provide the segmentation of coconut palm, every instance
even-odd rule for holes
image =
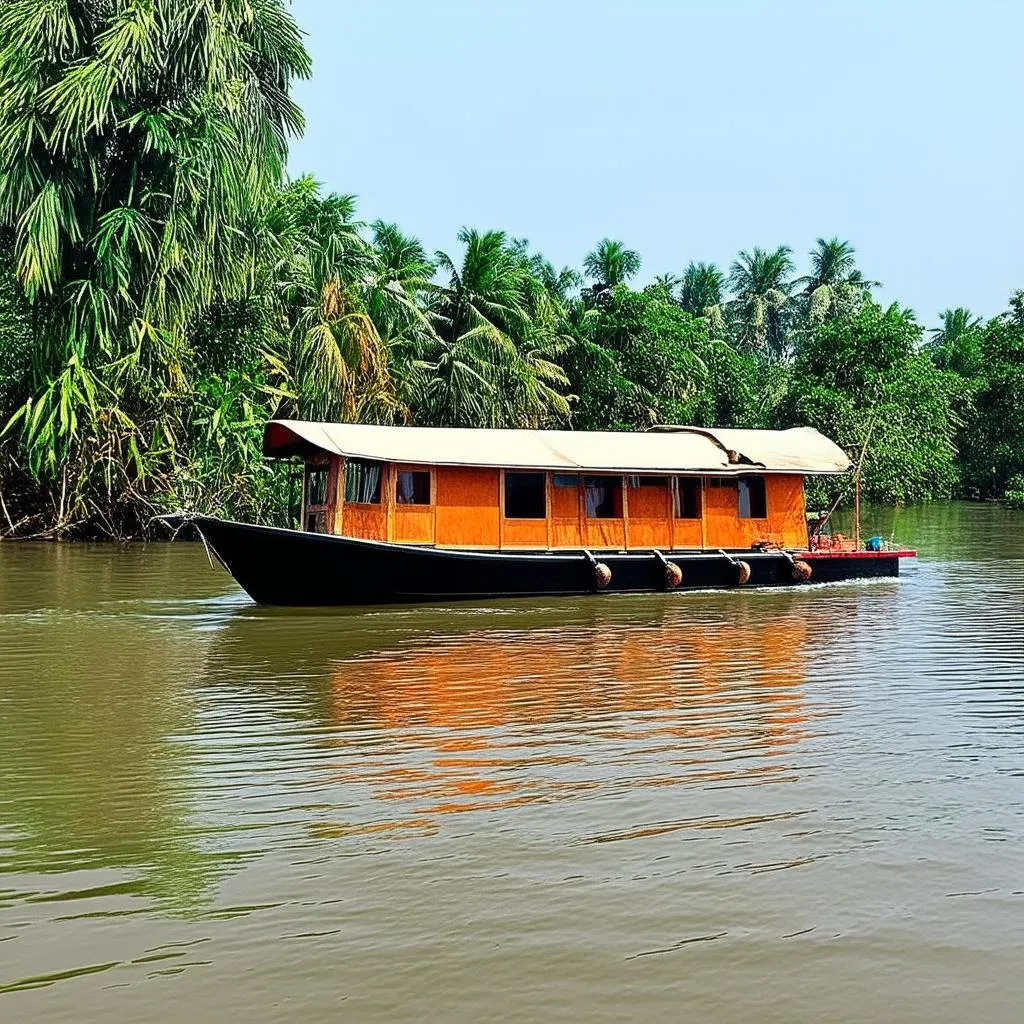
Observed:
[[[964,376],[972,376],[981,372],[983,360],[981,337],[982,319],[973,315],[968,308],[959,307],[955,309],[946,309],[940,316],[941,327],[930,329],[931,337],[927,345],[933,360],[940,368],[953,370]]]
[[[421,361],[424,384],[421,416],[437,424],[479,426],[539,426],[551,415],[564,418],[568,413],[568,403],[560,389],[567,387],[567,378],[554,361],[559,342],[551,326],[530,315],[543,285],[532,276],[523,243],[511,242],[503,232],[463,229],[457,236],[466,248],[459,263],[441,251],[435,255],[440,270],[448,276],[448,283],[437,288],[431,310],[436,326],[435,341],[428,345]]]
[[[679,303],[683,309],[695,316],[701,317],[706,320],[710,337],[718,339],[724,338],[726,334],[725,315],[723,301],[725,278],[722,272],[712,263],[690,261],[685,270],[679,291]]]
[[[730,268],[729,283],[735,297],[730,304],[730,312],[740,341],[755,350],[765,352],[770,358],[782,358],[789,348],[788,332],[791,294],[794,285],[790,278],[793,268],[790,247],[783,245],[770,252],[757,247],[751,252],[741,251]]]
[[[811,273],[795,282],[802,287],[810,324],[819,324],[830,316],[845,312],[852,312],[863,301],[871,287],[879,283],[866,280],[856,265],[856,252],[851,244],[835,236],[830,239],[817,238],[815,248],[810,252]]]
[[[250,229],[259,217],[259,205],[284,174],[287,137],[301,130],[302,116],[289,95],[290,82],[309,73],[310,61],[284,0],[239,4],[229,0],[126,0],[89,4],[7,0],[0,8],[0,166],[0,229],[11,230],[21,286],[40,314],[33,393],[18,417],[31,468],[62,494],[56,519],[63,522],[84,511],[92,483],[131,502],[141,499],[147,480],[168,467],[181,427],[181,396],[186,392],[187,324],[216,298],[239,295],[251,284],[257,263]]]
[[[637,252],[626,247],[623,242],[606,238],[584,257],[584,268],[587,275],[595,281],[595,291],[605,290],[626,282],[636,276],[641,267],[641,259]]]

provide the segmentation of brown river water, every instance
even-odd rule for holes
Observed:
[[[1021,1021],[1024,1004],[1024,515],[993,506],[951,504],[876,513],[873,526],[921,549],[900,580],[769,591],[615,597],[341,611],[257,609],[196,544],[134,546],[0,545],[0,1022],[325,1021]]]

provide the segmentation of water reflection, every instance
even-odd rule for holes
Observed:
[[[241,683],[245,692],[230,703],[261,728],[306,727],[306,742],[329,753],[314,760],[318,781],[371,814],[315,822],[310,826],[317,836],[398,835],[434,833],[446,815],[498,810],[652,787],[740,785],[791,778],[784,752],[805,737],[816,714],[805,695],[809,639],[829,628],[829,613],[803,595],[777,594],[764,601],[733,601],[730,596],[636,598],[560,606],[518,604],[509,629],[508,609],[408,610],[383,617],[380,630],[368,629],[367,616],[303,617],[241,613],[227,622],[209,651],[206,683],[226,696]],[[447,630],[438,633],[433,618],[443,616]]]
[[[675,1019],[681,1001],[703,1019],[758,1020],[769,1003],[787,1021],[848,1017],[854,991],[868,1016],[884,1018],[899,997],[923,1016],[997,1019],[1015,1001],[1006,985],[1019,955],[1021,647],[1024,519],[974,507],[901,512],[896,534],[926,552],[902,580],[777,592],[692,594],[341,611],[255,609],[192,545],[150,548],[0,547],[0,1003],[14,1020],[153,1019],[155,1005],[183,1013],[272,1019],[286,1002],[305,1020],[336,1020],[339,999],[354,1019],[392,1021],[412,1012],[435,1019]],[[962,532],[949,557],[936,555],[928,531]],[[875,989],[878,962],[901,964],[889,988]]]

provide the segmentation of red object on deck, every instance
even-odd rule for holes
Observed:
[[[900,558],[917,557],[917,551],[912,549],[903,549],[883,551],[857,550],[839,550],[824,549],[820,550],[812,550],[800,553],[800,558],[811,559],[871,558]]]

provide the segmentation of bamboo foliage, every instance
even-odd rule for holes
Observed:
[[[244,292],[252,265],[251,236],[243,227],[252,220],[253,203],[271,191],[284,175],[287,137],[301,129],[301,114],[289,95],[290,83],[310,68],[293,20],[278,0],[122,0],[85,4],[71,0],[9,0],[0,9],[0,166],[0,225],[11,232],[18,276],[27,298],[40,308],[40,330],[35,360],[35,389],[8,428],[20,430],[33,469],[66,476],[71,495],[64,514],[86,514],[90,491],[115,489],[115,477],[130,488],[160,468],[180,433],[187,323],[215,300]]]

